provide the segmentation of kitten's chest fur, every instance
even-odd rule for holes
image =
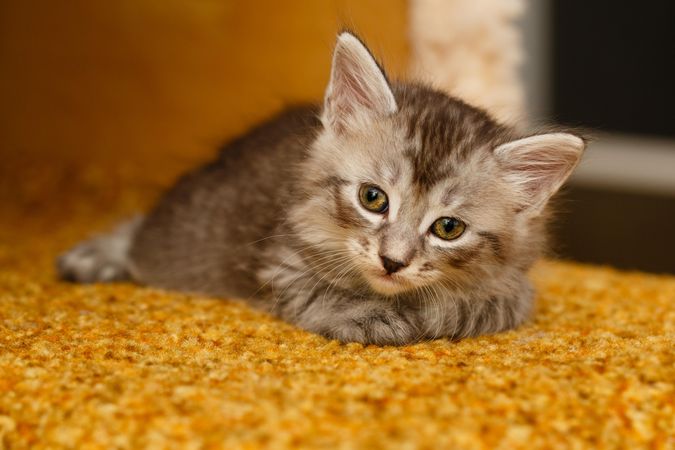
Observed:
[[[296,188],[301,164],[319,126],[315,107],[307,106],[288,110],[223,148],[217,160],[181,178],[161,200],[145,221],[135,237],[130,256],[134,277],[165,288],[187,289],[211,295],[248,297],[260,290],[259,274],[267,267],[280,264],[279,256],[289,252],[292,238],[287,222],[287,213],[298,199]]]

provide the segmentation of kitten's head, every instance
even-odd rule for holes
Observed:
[[[484,112],[448,95],[417,84],[391,83],[363,43],[352,34],[342,33],[338,39],[334,53],[330,80],[321,117],[323,128],[311,148],[303,169],[305,199],[290,217],[305,244],[314,249],[316,267],[326,272],[326,278],[365,282],[375,292],[390,295],[416,289],[433,289],[434,285],[456,286],[515,268],[521,271],[528,268],[539,253],[544,241],[543,218],[548,200],[561,186],[578,162],[585,145],[581,137],[561,132],[519,137],[509,128],[499,124]]]

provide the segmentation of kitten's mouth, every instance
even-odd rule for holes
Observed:
[[[409,288],[409,283],[399,275],[393,274],[376,273],[367,277],[372,288],[379,293],[387,295],[393,295],[401,292]]]

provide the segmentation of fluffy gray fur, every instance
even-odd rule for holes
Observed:
[[[182,177],[149,214],[122,225],[112,232],[80,244],[59,259],[58,268],[62,278],[80,282],[131,280],[148,285],[225,297],[239,297],[298,326],[340,341],[398,345],[441,337],[454,339],[511,329],[522,323],[532,310],[533,290],[525,274],[544,248],[548,200],[561,186],[578,162],[585,145],[580,137],[560,132],[523,137],[492,119],[486,112],[418,83],[391,83],[365,46],[354,35],[342,32],[337,41],[330,80],[323,108],[305,107],[288,110],[227,145],[215,161]],[[383,213],[370,212],[359,201],[359,188],[365,184],[378,186],[388,196],[389,208]],[[454,240],[442,240],[429,230],[439,217],[457,218],[467,225],[464,233]],[[385,261],[396,261],[397,271],[384,270]]]

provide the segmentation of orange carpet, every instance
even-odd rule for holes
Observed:
[[[140,168],[60,166],[23,163],[19,160],[5,164],[0,183],[0,442],[7,448],[454,448],[673,448],[675,444],[675,278],[556,262],[540,263],[532,273],[539,291],[537,312],[532,322],[513,332],[452,343],[443,340],[400,348],[337,344],[254,311],[237,301],[196,297],[129,285],[78,286],[56,282],[51,263],[56,254],[80,237],[146,205],[161,187],[142,178]],[[173,169],[156,167],[158,173],[168,174]]]

